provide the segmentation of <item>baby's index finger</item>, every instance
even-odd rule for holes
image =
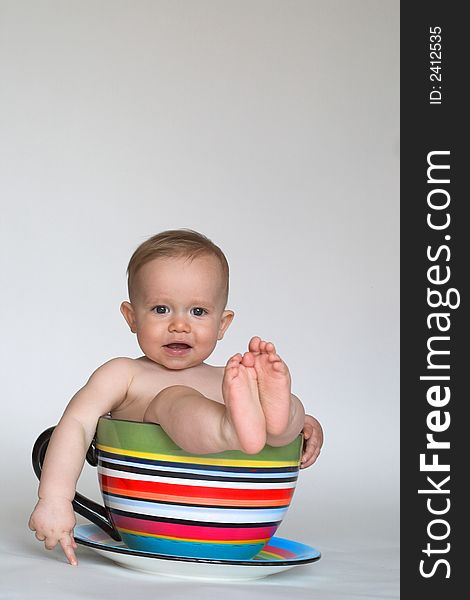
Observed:
[[[70,534],[64,534],[59,541],[65,555],[69,563],[74,566],[78,566],[78,561],[75,555],[74,548],[76,545],[73,538]]]

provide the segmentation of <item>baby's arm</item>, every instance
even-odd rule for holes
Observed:
[[[312,465],[316,460],[320,453],[323,442],[323,431],[321,426],[317,419],[310,415],[305,415],[305,420],[303,429],[304,439],[304,451],[302,457],[301,468],[306,468]]]
[[[76,546],[73,536],[73,529],[76,523],[72,503],[78,478],[82,469],[87,451],[95,433],[98,419],[118,406],[125,398],[132,378],[131,359],[118,358],[105,363],[94,372],[85,386],[77,392],[68,405],[50,440],[44,463],[38,492],[39,500],[30,518],[29,527],[36,532],[36,539],[45,542],[46,549],[53,549],[59,542],[70,564],[78,564],[73,550]]]

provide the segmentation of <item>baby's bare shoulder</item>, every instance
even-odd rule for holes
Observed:
[[[125,357],[116,357],[111,359],[110,359],[101,365],[97,370],[116,371],[125,371],[130,370],[134,368],[135,360],[131,358]]]
[[[133,396],[128,394],[142,378],[145,367],[140,360],[127,357],[117,357],[109,360],[96,369],[87,383],[86,387],[104,390],[116,390],[116,394],[120,397],[121,403]]]
[[[136,359],[125,357],[117,357],[109,360],[96,369],[90,379],[108,379],[113,378],[125,379],[130,382],[134,376],[138,372],[138,368]]]

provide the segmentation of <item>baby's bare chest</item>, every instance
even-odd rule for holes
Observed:
[[[149,404],[158,393],[167,387],[177,385],[185,385],[193,388],[212,400],[223,403],[222,386],[223,370],[213,367],[209,368],[205,371],[194,372],[178,371],[161,372],[151,369],[145,368],[137,368],[125,399],[119,407],[113,411],[112,416],[117,418],[141,421]]]

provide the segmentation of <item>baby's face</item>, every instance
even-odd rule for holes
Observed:
[[[136,333],[140,347],[146,356],[155,362],[169,369],[185,369],[201,364],[212,353],[218,340],[222,338],[233,317],[233,312],[224,310],[224,284],[220,264],[215,256],[201,256],[191,261],[185,258],[159,258],[146,263],[137,273],[134,281],[132,305],[124,303],[129,309],[121,309],[132,331]]]

